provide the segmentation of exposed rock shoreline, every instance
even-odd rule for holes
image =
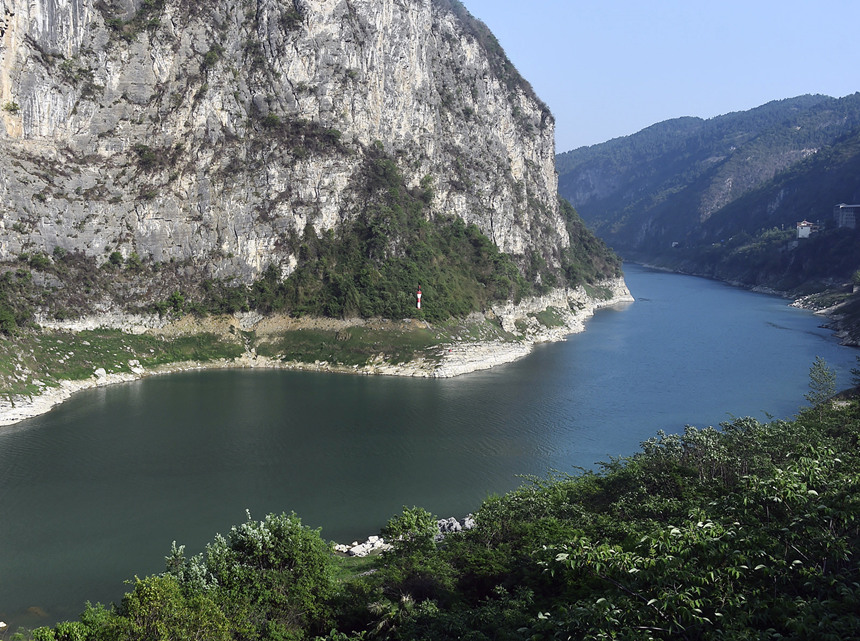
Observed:
[[[832,330],[841,345],[852,347],[860,347],[860,330],[858,326],[856,316],[846,315],[845,309],[849,301],[845,301],[826,307],[821,307],[816,304],[814,295],[798,298],[789,305],[810,311],[825,319],[821,326]]]
[[[380,553],[391,549],[391,544],[386,542],[381,536],[371,535],[364,542],[354,541],[349,544],[334,544],[334,551],[347,556],[364,557],[376,553]],[[435,538],[437,542],[443,540],[448,534],[473,529],[478,526],[471,514],[461,520],[454,517],[437,520],[437,533]]]
[[[440,345],[439,361],[422,359],[400,364],[376,362],[363,366],[345,366],[323,362],[308,363],[264,357],[249,349],[237,359],[222,359],[204,362],[179,362],[147,368],[134,361],[129,361],[131,372],[107,373],[98,367],[90,378],[82,380],[63,380],[56,386],[46,386],[40,395],[0,398],[0,427],[43,414],[81,390],[137,380],[147,376],[206,369],[245,368],[264,368],[336,372],[369,375],[389,375],[434,378],[449,378],[509,363],[527,355],[537,343],[559,341],[572,334],[584,331],[586,321],[597,309],[634,301],[622,277],[599,285],[606,296],[602,298],[591,297],[583,287],[569,290],[557,289],[546,296],[529,299],[517,305],[510,303],[496,306],[486,315],[497,319],[506,331],[516,332],[521,338],[515,341],[458,342]],[[80,331],[102,327],[118,329],[130,333],[153,332],[164,335],[190,334],[221,329],[226,332],[231,326],[259,330],[277,321],[271,317],[248,314],[228,320],[184,318],[169,324],[162,319],[118,314],[107,314],[68,322],[42,322],[44,328],[71,331]],[[341,328],[368,322],[360,320],[311,319],[301,320],[281,318],[280,326]],[[534,315],[552,308],[559,321],[551,327],[541,324]]]

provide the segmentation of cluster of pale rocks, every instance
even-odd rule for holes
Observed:
[[[367,540],[361,543],[354,541],[350,544],[335,544],[334,547],[335,552],[357,557],[364,557],[374,552],[381,552],[390,549],[391,545],[385,542],[383,538],[376,535],[368,536]]]
[[[339,553],[356,557],[363,557],[391,549],[392,546],[378,535],[370,536],[363,542],[354,541],[350,544],[336,544],[333,549]],[[441,541],[447,534],[475,528],[476,523],[472,515],[468,515],[461,521],[453,517],[437,520],[437,526],[438,532],[436,536],[436,541]]]

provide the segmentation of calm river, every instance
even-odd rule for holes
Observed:
[[[48,414],[0,430],[0,617],[14,630],[77,617],[85,601],[116,602],[126,589],[123,580],[160,571],[173,539],[195,554],[216,534],[245,519],[246,508],[255,519],[269,512],[295,511],[308,526],[321,527],[325,539],[347,542],[373,533],[405,505],[420,505],[441,516],[464,516],[489,495],[507,491],[523,482],[519,475],[571,470],[632,453],[658,430],[681,431],[685,425],[712,426],[736,416],[791,417],[804,402],[810,364],[819,354],[838,372],[840,386],[847,387],[857,351],[839,346],[814,315],[787,307],[786,301],[700,279],[626,267],[627,282],[638,302],[598,312],[585,332],[560,343],[539,346],[529,357],[497,369],[442,381],[275,371],[215,371],[164,376],[80,393]]]

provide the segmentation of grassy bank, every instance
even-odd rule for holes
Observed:
[[[103,368],[107,374],[131,373],[136,361],[141,367],[150,368],[170,363],[189,361],[206,362],[215,360],[236,358],[245,351],[241,342],[210,333],[205,333],[170,338],[148,334],[133,334],[111,329],[97,329],[78,332],[28,330],[0,340],[0,389],[4,396],[38,395],[46,388],[58,385],[61,380],[84,380],[92,377],[96,369]]]
[[[94,378],[96,370],[103,369],[105,374],[137,374],[173,364],[192,362],[199,364],[216,363],[222,366],[242,357],[265,357],[271,364],[323,366],[339,369],[422,363],[426,369],[438,365],[451,345],[479,342],[517,342],[524,335],[505,332],[497,322],[480,317],[435,325],[417,321],[333,321],[329,319],[297,319],[269,317],[261,330],[242,331],[231,317],[186,318],[161,330],[133,333],[112,329],[95,329],[76,332],[33,328],[0,337],[0,396],[9,400],[36,396],[64,381],[82,381]],[[543,313],[532,316],[545,327],[557,327],[560,322],[558,314]]]

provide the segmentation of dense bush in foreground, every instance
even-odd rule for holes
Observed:
[[[34,631],[33,638],[70,640],[149,639],[522,639],[860,639],[860,519],[860,403],[852,399],[838,408],[822,407],[802,412],[794,421],[761,422],[744,417],[715,429],[687,429],[680,435],[658,434],[633,456],[605,463],[600,471],[534,480],[513,493],[487,500],[476,513],[478,528],[435,542],[433,517],[420,508],[406,509],[383,530],[395,548],[372,561],[373,573],[335,557],[316,531],[305,528],[294,515],[270,515],[260,522],[248,521],[214,540],[203,554],[189,559],[177,547],[171,552],[165,574],[139,580],[117,607],[88,606],[80,620]]]

